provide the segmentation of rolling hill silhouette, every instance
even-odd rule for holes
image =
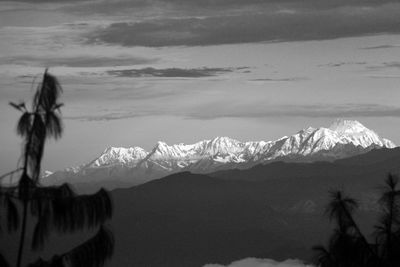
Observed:
[[[113,191],[116,210],[113,223],[117,239],[115,256],[112,266],[123,266],[131,264],[138,266],[201,266],[207,263],[226,263],[246,257],[263,257],[277,259],[296,258],[311,260],[311,248],[314,244],[324,242],[330,228],[329,221],[323,216],[325,204],[328,200],[328,190],[335,188],[344,188],[360,200],[362,211],[356,215],[367,232],[371,229],[371,224],[376,215],[375,201],[378,193],[377,187],[389,171],[398,173],[400,166],[400,149],[372,151],[363,155],[330,163],[326,162],[306,163],[286,163],[280,162],[256,166],[247,170],[232,170],[203,175],[186,172],[175,174],[129,189],[121,189]]]
[[[175,174],[134,187],[112,191],[115,211],[111,224],[115,235],[115,254],[108,266],[174,266],[197,267],[209,263],[226,263],[248,257],[271,258],[277,260],[297,258],[307,261],[312,259],[312,245],[325,242],[332,228],[324,215],[324,208],[329,199],[328,190],[335,188],[343,188],[352,195],[360,200],[361,210],[355,215],[364,232],[371,232],[371,226],[376,217],[376,200],[379,194],[378,188],[388,172],[400,173],[400,148],[375,150],[359,156],[333,162],[297,163],[287,163],[279,162],[263,165],[259,165],[247,170],[231,170],[218,172],[207,175],[184,172]],[[55,250],[65,241],[58,236],[52,243]],[[2,248],[11,247],[0,244]]]

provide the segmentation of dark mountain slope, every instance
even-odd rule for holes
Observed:
[[[297,257],[306,260],[311,260],[311,246],[324,241],[329,230],[329,223],[323,215],[325,206],[328,200],[328,191],[334,188],[344,188],[349,193],[359,199],[362,211],[356,215],[365,231],[370,231],[375,216],[377,189],[389,171],[398,172],[400,167],[400,148],[389,150],[375,150],[360,156],[334,162],[296,163],[277,162],[265,165],[259,165],[247,170],[235,170],[223,171],[207,175],[192,174],[187,172],[176,174],[129,189],[120,189],[113,192],[116,210],[113,223],[117,238],[117,247],[112,266],[123,266],[133,263],[137,266],[199,266],[212,262],[225,263],[237,259],[254,256],[281,259]]]
[[[306,164],[277,162],[272,164],[256,166],[248,170],[236,170],[220,172],[209,175],[192,174],[187,172],[171,175],[133,188],[113,190],[112,194],[114,201],[115,213],[111,223],[114,231],[116,244],[114,257],[108,266],[156,266],[192,267],[202,266],[207,263],[226,263],[239,259],[249,257],[272,258],[278,260],[289,258],[312,259],[311,247],[316,244],[324,243],[330,231],[330,224],[323,215],[325,206],[328,200],[328,191],[333,188],[343,187],[350,194],[360,200],[362,210],[356,217],[364,231],[370,232],[376,215],[374,202],[377,196],[377,189],[389,171],[398,171],[400,166],[399,149],[383,151],[372,151],[372,156],[367,154],[334,163],[320,162]],[[44,255],[51,255],[51,251],[60,251],[66,240],[58,238],[52,240],[50,248]],[[13,256],[12,239],[1,238],[0,247],[6,249]],[[77,244],[80,236],[67,242]]]
[[[117,241],[116,252],[112,266],[200,266],[210,262],[227,263],[244,257],[259,257],[279,259],[296,258],[310,260],[312,255],[311,246],[324,241],[329,229],[329,223],[323,216],[323,208],[327,202],[327,191],[341,184],[360,197],[365,198],[362,203],[367,211],[357,214],[363,229],[370,229],[372,220],[376,216],[368,201],[375,191],[375,186],[382,181],[384,177],[370,177],[372,187],[364,185],[361,176],[349,178],[324,176],[314,177],[288,177],[254,182],[235,180],[224,180],[185,172],[166,177],[134,188],[117,190],[113,192],[116,210],[113,223]]]
[[[336,179],[348,179],[360,176],[364,176],[363,181],[367,186],[372,184],[369,182],[375,182],[374,177],[381,177],[385,175],[389,172],[398,173],[400,169],[400,148],[394,149],[380,149],[371,151],[362,155],[357,156],[332,162],[296,163],[280,162],[276,162],[268,164],[255,166],[249,169],[241,170],[236,169],[216,172],[209,174],[209,176],[224,179],[254,181],[262,181],[275,179],[298,178],[322,177],[336,181]]]
[[[116,214],[113,220],[114,227],[118,240],[115,257],[114,266],[201,266],[206,263],[213,262],[227,262],[250,255],[257,256],[263,256],[267,252],[285,257],[300,249],[298,244],[288,245],[284,252],[272,252],[280,246],[285,246],[292,243],[289,237],[285,237],[287,219],[267,205],[268,197],[256,192],[252,183],[242,182],[228,182],[205,176],[186,173],[180,173],[127,190],[117,190],[113,192],[116,209]]]
[[[400,147],[390,149],[388,148],[375,149],[363,154],[348,158],[336,160],[335,163],[343,165],[367,165],[372,164],[383,163],[383,162],[395,159],[396,160],[400,159]]]

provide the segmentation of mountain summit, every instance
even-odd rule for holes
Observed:
[[[340,133],[357,133],[367,131],[371,131],[358,121],[354,120],[336,119],[329,127],[330,130]]]
[[[74,183],[106,182],[111,187],[127,186],[141,183],[173,173],[184,171],[189,171],[197,173],[207,173],[223,169],[238,168],[248,168],[257,164],[262,164],[278,160],[308,162],[319,160],[326,160],[330,161],[364,153],[376,148],[394,148],[395,144],[389,140],[383,138],[357,121],[337,119],[327,128],[323,127],[315,128],[310,127],[302,130],[290,136],[286,136],[274,141],[255,141],[243,142],[227,137],[219,137],[209,140],[205,140],[192,144],[181,144],[169,145],[164,142],[159,141],[150,152],[138,147],[123,148],[111,147],[107,148],[99,157],[84,165],[56,172],[46,176],[45,181],[49,183],[68,181]]]

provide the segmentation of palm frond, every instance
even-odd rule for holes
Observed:
[[[54,105],[52,110],[55,111],[57,111],[61,113],[61,107],[65,105],[62,103],[58,103]]]
[[[5,178],[9,176],[11,176],[16,173],[22,171],[23,169],[24,168],[20,167],[14,170],[4,174],[0,176],[0,180]],[[0,186],[0,195],[2,190],[2,189]]]
[[[56,77],[48,73],[48,71],[46,68],[45,74],[44,72],[42,83],[40,84],[34,99],[34,106],[36,107],[40,106],[44,111],[48,111],[52,110],[55,105],[57,104],[57,100],[62,91],[62,88]]]
[[[31,129],[32,123],[32,114],[28,112],[24,112],[20,118],[17,125],[17,134],[23,137],[27,137],[28,136]]]
[[[385,181],[385,183],[388,187],[390,190],[394,191],[396,189],[398,182],[398,176],[395,175],[391,173],[389,173]]]
[[[38,186],[35,191],[34,198],[34,199],[46,201],[46,200],[50,200],[58,198],[70,198],[76,196],[76,194],[72,189],[69,184],[65,183],[59,186],[50,186],[42,187]]]
[[[5,206],[6,210],[7,218],[7,229],[10,231],[15,231],[18,229],[20,222],[20,220],[17,206],[16,204],[11,197],[11,195],[7,193],[4,197],[3,202]]]
[[[50,220],[49,216],[48,215],[47,217],[45,212],[44,215],[39,217],[34,229],[31,247],[34,250],[38,250],[43,248],[44,244],[48,237],[50,232],[49,226]]]
[[[70,197],[60,197],[53,199],[52,209],[53,217],[53,225],[58,231],[65,232],[75,231],[84,228],[91,228],[102,224],[112,216],[112,203],[109,194],[103,188],[93,195],[78,195]]]
[[[24,102],[22,102],[18,104],[12,103],[14,102],[9,102],[10,105],[16,109],[22,112],[26,111],[26,107]]]
[[[379,198],[379,203],[384,206],[387,206],[393,204],[394,198],[398,197],[400,195],[400,191],[397,190],[398,178],[398,177],[390,173],[389,173],[385,181],[385,185],[382,190],[382,195],[380,199]]]
[[[353,221],[352,214],[354,210],[359,206],[356,200],[352,198],[344,196],[343,192],[339,190],[330,192],[331,200],[328,205],[325,212],[326,212],[331,220],[335,220],[341,228],[347,228],[351,226]]]
[[[64,265],[64,261],[63,260],[60,256],[56,255],[57,256],[53,256],[51,260],[47,261],[43,260],[44,259],[40,258],[35,262],[28,265],[27,267],[66,267],[66,265]],[[71,267],[73,267],[72,265]]]
[[[56,139],[60,138],[62,134],[63,128],[61,120],[59,116],[52,110],[53,111],[47,111],[45,116],[46,116],[45,122],[47,135],[50,137],[54,137]]]
[[[113,209],[111,199],[107,191],[103,189],[92,195],[78,195],[72,190],[68,184],[64,184],[60,186],[44,187],[37,187],[33,196],[31,205],[32,213],[41,216],[48,216],[51,218],[49,222],[50,227],[52,227],[61,232],[71,232],[85,228],[91,228],[102,224],[107,220],[111,218]]]
[[[112,233],[105,226],[101,226],[95,236],[88,240],[84,243],[76,247],[70,251],[64,254],[54,256],[51,260],[47,261],[40,259],[33,263],[27,266],[30,267],[102,267],[107,260],[111,258],[114,248],[114,239]]]
[[[99,267],[103,266],[106,260],[110,259],[113,253],[114,245],[114,241],[112,233],[105,226],[101,226],[99,230],[95,236],[86,242],[75,248],[69,252],[64,255],[65,261],[69,264],[66,266],[81,267]]]

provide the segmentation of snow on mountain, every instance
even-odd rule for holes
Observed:
[[[269,162],[275,160],[297,161],[334,160],[364,153],[374,148],[394,148],[395,144],[389,140],[380,137],[373,131],[367,128],[358,121],[340,119],[335,121],[327,128],[323,127],[315,128],[310,127],[302,130],[290,136],[286,136],[274,141],[257,141],[243,142],[227,137],[219,137],[209,140],[204,140],[191,145],[183,144],[168,145],[164,142],[159,141],[151,151],[146,151],[139,147],[124,148],[120,147],[109,147],[97,158],[85,165],[46,175],[46,183],[66,181],[74,183],[89,183],[93,181],[118,181],[132,185],[162,177],[169,174],[181,171],[188,171],[200,173],[205,173],[227,168],[247,168],[257,164]]]
[[[137,164],[139,161],[144,159],[148,153],[143,149],[139,147],[132,147],[128,148],[118,147],[109,147],[103,152],[101,156],[94,161],[88,166],[93,167],[97,167],[116,164],[124,164],[129,166]]]

